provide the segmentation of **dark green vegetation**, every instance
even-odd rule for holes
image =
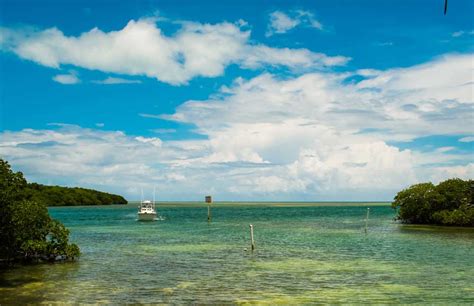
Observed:
[[[405,223],[420,224],[431,224],[451,226],[474,226],[474,180],[469,180],[465,181],[461,179],[449,179],[435,186],[431,183],[424,183],[413,185],[397,194],[392,205],[393,208],[398,209],[398,219]]]
[[[68,243],[69,230],[60,222],[51,218],[44,202],[36,201],[29,190],[28,185],[21,172],[13,172],[7,162],[0,158],[0,264],[7,264],[18,261],[26,262],[49,261],[73,259],[79,256],[80,251],[77,245]]]
[[[47,186],[35,183],[29,183],[27,186],[27,191],[33,200],[44,203],[49,206],[64,206],[87,205],[99,205],[122,204],[127,204],[127,200],[119,195],[111,194],[94,190],[81,188],[72,188],[56,186]]]

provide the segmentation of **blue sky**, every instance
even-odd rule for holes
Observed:
[[[428,180],[438,181],[452,176],[473,177],[473,114],[472,109],[473,27],[474,3],[470,1],[450,1],[447,16],[443,15],[443,1],[227,1],[223,3],[180,1],[4,1],[0,3],[0,99],[1,154],[29,178],[43,183],[84,186],[119,192],[133,199],[139,187],[161,186],[163,199],[199,199],[203,192],[210,192],[228,200],[260,200],[271,199],[294,200],[389,200],[397,190],[411,183]],[[134,153],[119,152],[124,147]],[[294,88],[280,94],[281,88]]]

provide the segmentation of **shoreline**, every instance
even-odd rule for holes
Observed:
[[[246,206],[253,207],[251,206],[260,207],[264,206],[273,207],[345,207],[343,206],[351,207],[355,207],[359,206],[363,207],[374,206],[390,206],[392,202],[376,201],[360,201],[356,202],[344,201],[326,201],[316,202],[280,201],[276,202],[272,201],[216,201],[211,204],[212,207],[219,207]],[[162,207],[207,207],[206,203],[199,201],[156,201],[155,204]],[[76,207],[126,207],[138,205],[141,201],[130,201],[126,204],[114,204],[92,205],[63,205],[65,206],[56,205],[48,206],[48,208],[57,207],[57,208]]]

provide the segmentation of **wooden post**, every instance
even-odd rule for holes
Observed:
[[[210,222],[211,222],[211,211],[210,204],[208,204],[208,210],[207,221]]]
[[[248,225],[250,226],[250,230],[251,244],[251,250],[254,251],[255,249],[254,233],[253,229],[253,225],[252,224]]]
[[[367,235],[368,227],[368,222],[369,218],[370,208],[367,208],[366,220],[365,225],[365,232]]]
[[[212,204],[212,197],[210,196],[205,196],[205,201],[208,205],[208,215],[207,219],[210,223],[212,218],[210,205]]]

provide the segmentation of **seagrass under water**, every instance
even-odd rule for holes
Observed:
[[[136,205],[99,207],[50,208],[51,215],[65,223],[71,230],[71,239],[80,246],[83,254],[79,262],[21,267],[2,273],[0,280],[0,304],[73,302],[82,303],[270,303],[455,303],[474,303],[474,230],[405,226],[393,222],[394,212],[389,206],[371,206],[368,234],[364,233],[366,210],[365,204],[342,206],[319,204],[256,204],[226,203],[213,206],[211,223],[207,224],[207,207],[202,204],[167,204],[156,205],[164,220],[148,223],[136,222]],[[250,253],[249,223],[255,226],[256,251]]]

